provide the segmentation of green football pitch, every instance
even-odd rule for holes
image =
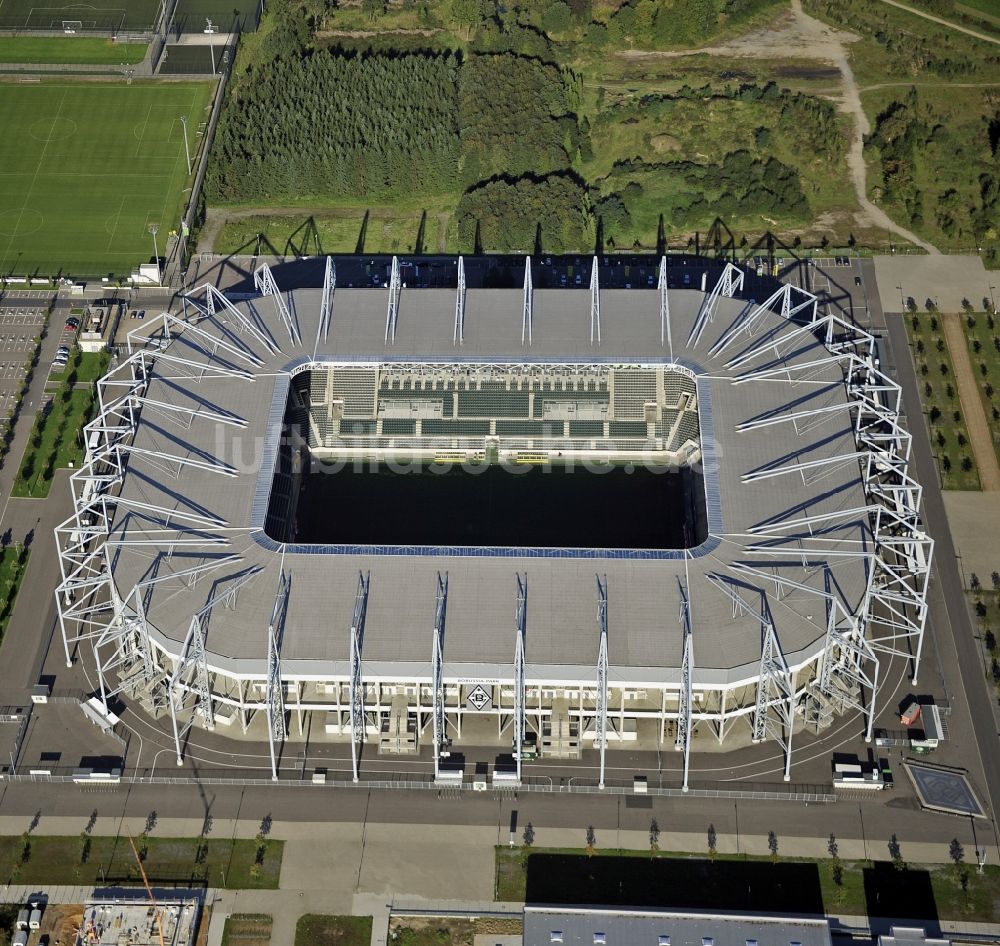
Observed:
[[[78,24],[75,28],[80,31],[150,30],[155,24],[160,12],[162,0],[92,0],[85,2],[47,0],[0,0],[0,28],[24,30],[62,30],[65,22]]]
[[[201,140],[196,134],[207,117],[213,86],[212,82],[111,84],[76,82],[69,84],[0,84],[0,257],[0,274],[93,276],[126,274],[153,255],[149,225],[159,226],[158,247],[162,254],[168,231],[179,227],[188,185],[181,116],[187,116],[192,159]]]

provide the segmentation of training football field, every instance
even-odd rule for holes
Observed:
[[[0,275],[124,275],[153,255],[149,225],[159,226],[158,249],[162,256],[169,230],[178,229],[189,188],[181,116],[187,116],[192,162],[201,139],[197,134],[207,117],[213,86],[211,82],[109,84],[77,82],[72,83],[0,84],[0,262]]]

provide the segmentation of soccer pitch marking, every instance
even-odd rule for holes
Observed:
[[[11,210],[0,212],[0,236],[8,236],[11,240],[29,235],[41,230],[44,225],[44,214],[33,208],[23,207],[20,211]],[[14,221],[9,227],[6,222],[9,218]],[[18,218],[13,218],[16,213]]]
[[[81,28],[96,29],[99,17],[109,20],[114,17],[119,23],[123,23],[128,10],[124,8],[109,8],[99,7],[88,4],[70,4],[60,7],[31,7],[26,15],[24,27],[35,26],[36,15],[42,23],[48,15],[50,29],[62,28],[63,21],[70,20],[80,20]],[[85,12],[89,14],[94,18],[85,20],[79,15]],[[0,12],[2,12],[3,0],[0,0]]]
[[[78,131],[77,123],[72,119],[64,119],[60,125],[56,118],[41,118],[29,127],[29,136],[38,141],[48,144],[57,137],[73,135]]]

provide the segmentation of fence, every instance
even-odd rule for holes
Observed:
[[[685,792],[680,785],[648,785],[644,793],[635,795],[631,781],[621,780],[618,784],[608,783],[602,790],[595,779],[573,778],[559,782],[544,776],[529,776],[519,785],[490,785],[488,792],[505,794],[525,792],[551,794],[584,794],[637,797],[685,797],[789,802],[834,803],[838,797],[825,786],[757,783],[744,783],[746,787],[737,789],[733,783],[698,783]],[[356,784],[346,775],[325,778],[321,783],[302,773],[292,775],[280,774],[277,780],[271,779],[269,771],[245,770],[247,774],[233,771],[215,776],[155,775],[155,770],[144,769],[122,777],[122,782],[153,785],[208,785],[241,787],[258,786],[323,789],[355,789],[365,791],[370,789],[436,791],[443,795],[456,796],[468,791],[481,791],[471,781],[445,785],[435,782],[431,774],[401,778],[362,778]],[[5,771],[2,778],[11,782],[42,782],[73,783],[73,767],[51,768],[51,775],[27,775]]]

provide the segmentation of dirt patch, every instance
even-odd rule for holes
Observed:
[[[651,145],[657,153],[675,152],[681,150],[682,146],[681,142],[676,137],[665,134],[660,134],[651,138]]]
[[[442,917],[426,917],[394,916],[390,918],[389,933],[389,943],[398,946],[473,946],[476,934],[501,935],[518,935],[523,933],[523,923],[520,919],[496,917],[465,919]]]
[[[51,946],[71,946],[75,943],[83,918],[83,906],[79,904],[49,904],[43,912],[39,935],[39,941],[43,941],[46,935]]]

